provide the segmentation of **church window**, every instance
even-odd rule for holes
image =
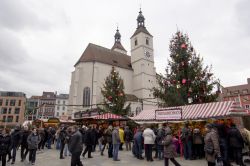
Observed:
[[[85,87],[83,91],[83,106],[89,106],[90,104],[90,88],[89,87]]]
[[[150,39],[146,38],[146,45],[149,45],[149,40]]]
[[[138,42],[137,43],[137,39],[135,39],[135,46],[137,46]]]

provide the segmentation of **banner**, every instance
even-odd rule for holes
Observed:
[[[163,109],[161,110],[156,110],[155,113],[155,119],[158,120],[178,120],[182,119],[182,110],[180,109]]]

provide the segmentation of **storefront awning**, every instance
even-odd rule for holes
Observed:
[[[170,107],[158,109],[156,111],[167,110],[181,109],[182,111],[182,118],[180,119],[175,119],[178,120],[192,120],[199,119],[216,118],[228,116],[233,115],[247,115],[247,111],[238,106],[234,101],[225,101],[221,102],[216,102],[200,104],[196,104],[183,106],[177,107]],[[140,114],[135,117],[131,118],[132,119],[136,121],[143,121],[158,120],[155,115],[156,110],[143,110]]]

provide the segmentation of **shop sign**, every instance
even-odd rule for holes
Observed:
[[[60,120],[66,120],[64,121],[68,120],[68,116],[66,115],[62,115],[61,117],[60,115]]]
[[[155,113],[155,119],[158,120],[178,120],[182,119],[182,109],[180,109],[176,108],[178,109],[166,109],[156,110]]]
[[[74,112],[74,118],[79,119],[81,116],[80,112],[76,112],[75,114]]]
[[[81,118],[93,118],[95,116],[99,115],[99,112],[97,111],[89,111],[87,112],[82,112],[81,114]]]

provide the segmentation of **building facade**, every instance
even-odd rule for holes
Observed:
[[[41,96],[31,96],[31,97],[27,99],[26,106],[26,110],[25,119],[28,120],[33,120],[37,119],[38,115],[38,111],[40,103],[40,100]]]
[[[26,95],[22,92],[12,92],[0,91],[0,108],[1,112],[0,117],[0,126],[9,127],[18,125],[22,125],[22,124],[24,121],[25,108],[26,100]]]
[[[222,100],[227,101],[234,101],[243,108],[248,109],[249,111],[250,107],[250,78],[247,79],[247,84],[240,85],[227,87],[222,88]]]
[[[60,119],[64,119],[66,116],[66,118],[68,117],[67,112],[68,103],[69,95],[67,94],[60,94],[56,96],[55,114],[54,117],[56,117]]]
[[[37,117],[40,119],[48,119],[54,117],[55,113],[56,96],[56,93],[52,92],[43,92],[43,93],[40,99],[38,112],[37,113]]]
[[[83,111],[87,109],[96,108],[96,104],[103,103],[104,98],[101,93],[101,89],[105,82],[106,77],[109,75],[112,68],[114,66],[116,71],[118,71],[124,82],[124,91],[127,96],[132,96],[133,100],[131,101],[127,99],[127,104],[131,102],[131,108],[132,114],[136,114],[138,110],[147,109],[152,109],[157,107],[155,98],[154,100],[152,89],[156,84],[156,74],[154,64],[154,57],[153,36],[148,31],[145,26],[145,19],[140,10],[137,20],[137,27],[134,33],[130,39],[131,41],[131,56],[127,55],[127,52],[121,44],[121,35],[118,29],[115,34],[115,41],[113,47],[110,49],[90,43],[85,50],[80,58],[75,65],[75,69],[72,73],[69,97],[69,105],[73,105],[72,107],[68,107],[68,112],[70,116],[75,112]]]

